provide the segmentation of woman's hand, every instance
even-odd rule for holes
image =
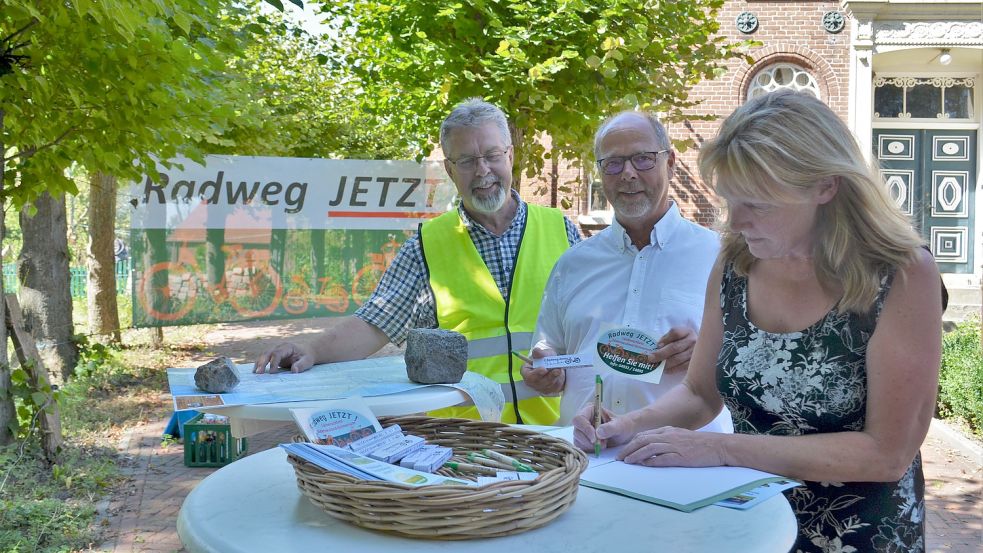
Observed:
[[[628,417],[615,415],[609,410],[602,408],[601,417],[602,424],[595,430],[593,426],[594,414],[594,408],[592,403],[585,406],[573,419],[574,433],[574,445],[582,450],[592,452],[594,448],[595,439],[600,442],[602,449],[622,444],[628,441],[634,434],[633,425]]]
[[[671,427],[662,427],[657,429],[640,432],[626,444],[619,454],[618,459],[630,464],[658,467],[676,466],[691,467],[725,466],[723,442],[725,435],[711,432],[700,432]]]

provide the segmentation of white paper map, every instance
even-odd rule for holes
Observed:
[[[255,374],[252,364],[241,364],[236,367],[240,382],[232,392],[221,394],[208,394],[199,389],[194,382],[195,368],[171,368],[167,370],[169,387],[173,398],[175,411],[193,410],[204,407],[246,405],[347,398],[355,395],[366,397],[392,394],[427,386],[410,381],[407,376],[404,359],[400,356],[388,356],[353,361],[316,365],[302,373],[287,372]],[[500,387],[489,379],[467,371],[461,383],[450,385],[467,393],[473,400],[482,416],[495,417],[486,419],[498,421],[505,401]]]

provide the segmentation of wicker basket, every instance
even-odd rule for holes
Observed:
[[[423,437],[430,443],[453,448],[455,458],[465,462],[467,453],[488,449],[508,455],[534,467],[539,473],[537,480],[499,482],[479,487],[439,485],[414,488],[395,483],[360,480],[345,474],[326,471],[293,456],[288,459],[294,467],[301,492],[332,516],[364,528],[389,532],[407,537],[446,540],[498,537],[519,533],[543,526],[567,510],[575,501],[580,474],[587,468],[587,457],[564,440],[503,424],[460,419],[438,419],[420,416],[380,418],[381,425],[399,424],[404,433]],[[474,480],[474,475],[441,469],[440,474]]]

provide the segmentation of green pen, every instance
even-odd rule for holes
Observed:
[[[442,465],[453,470],[461,472],[469,472],[494,476],[498,475],[498,471],[490,467],[457,462],[447,461]]]
[[[602,423],[601,411],[602,407],[602,381],[600,375],[595,375],[595,386],[594,409],[594,419],[593,424],[595,431]],[[595,457],[600,457],[601,446],[600,442],[595,433],[594,449]]]
[[[519,472],[535,472],[535,470],[530,466],[517,460],[500,453],[487,449],[483,449],[482,454],[491,459],[508,464]]]
[[[505,463],[488,458],[476,453],[469,453],[467,456],[467,460],[472,463],[479,465],[486,466],[502,470],[510,471],[514,470],[511,464]]]

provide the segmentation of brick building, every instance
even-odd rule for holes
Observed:
[[[747,0],[726,2],[718,15],[721,33],[735,40],[751,38],[762,44],[747,51],[754,63],[733,60],[722,77],[695,86],[690,97],[703,99],[698,112],[723,118],[752,95],[786,86],[815,93],[845,120],[861,144],[869,144],[871,155],[883,166],[886,183],[899,206],[911,214],[933,251],[953,297],[953,311],[980,312],[980,292],[983,261],[983,194],[976,193],[980,186],[983,73],[983,3],[978,0],[914,1],[910,0],[818,1]],[[699,144],[715,135],[718,121],[694,120],[668,128],[673,139],[689,138],[698,146],[679,155],[672,195],[685,215],[704,225],[712,225],[716,215],[713,195],[700,180],[695,162]],[[561,182],[580,182],[569,213],[584,222],[610,220],[610,214],[592,179],[573,168],[561,168],[556,178]],[[549,198],[530,193],[552,177],[548,175],[524,187],[524,195],[538,203],[549,203]]]

